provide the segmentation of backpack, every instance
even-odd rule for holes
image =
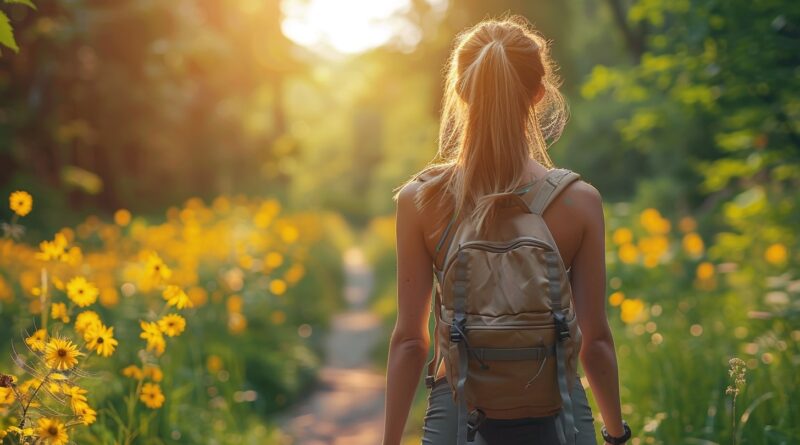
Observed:
[[[508,419],[557,415],[556,426],[561,444],[575,444],[575,432],[570,391],[575,382],[581,338],[573,306],[570,279],[554,240],[542,216],[545,209],[567,185],[581,178],[579,174],[564,168],[554,168],[542,177],[508,194],[509,199],[499,202],[494,226],[489,229],[486,239],[479,239],[473,223],[466,221],[457,224],[445,251],[443,269],[439,271],[434,260],[435,289],[432,311],[435,317],[433,357],[427,365],[426,386],[431,389],[438,370],[439,350],[446,363],[446,374],[458,411],[457,445],[473,443],[478,427],[485,418]],[[457,218],[454,214],[436,247],[436,259]],[[416,177],[425,181],[429,169]]]

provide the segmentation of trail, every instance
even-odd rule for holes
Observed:
[[[344,254],[345,285],[343,290],[348,306],[346,310],[333,316],[331,331],[326,340],[326,361],[320,373],[320,385],[308,398],[277,421],[284,433],[292,439],[287,444],[296,445],[377,445],[382,442],[385,393],[385,375],[371,368],[368,355],[382,334],[378,317],[367,309],[367,302],[373,286],[373,273],[369,265],[365,263],[363,252],[358,248],[352,248]]]

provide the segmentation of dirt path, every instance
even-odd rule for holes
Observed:
[[[373,278],[372,271],[365,261],[361,250],[354,248],[347,251],[344,256],[345,272],[345,297],[348,303],[348,310],[334,315],[331,332],[326,340],[327,360],[320,374],[320,385],[316,392],[278,421],[282,429],[291,439],[287,443],[293,445],[323,445],[336,444],[359,445],[379,445],[382,439],[385,393],[385,375],[370,368],[368,354],[382,334],[378,317],[366,308],[367,300],[372,290]]]

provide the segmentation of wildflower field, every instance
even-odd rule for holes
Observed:
[[[314,378],[320,361],[318,338],[326,328],[327,314],[339,305],[336,291],[340,280],[336,267],[340,251],[326,239],[323,227],[333,216],[320,214],[284,215],[278,200],[219,197],[208,205],[195,198],[169,210],[164,222],[151,223],[120,209],[109,222],[93,217],[73,228],[64,228],[37,245],[25,242],[23,219],[35,206],[29,193],[17,190],[8,198],[13,216],[4,226],[6,235],[0,242],[0,335],[3,351],[0,361],[0,430],[4,443],[30,443],[32,438],[50,444],[150,443],[158,437],[180,443],[238,443],[277,443],[281,432],[263,418],[292,403]]]
[[[398,186],[438,157],[444,67],[459,33],[486,18],[520,14],[547,40],[558,89],[570,108],[565,130],[544,140],[553,165],[575,171],[602,194],[606,218],[607,308],[618,358],[623,415],[633,430],[633,445],[800,445],[800,70],[800,2],[793,0],[567,0],[554,2],[449,0],[116,0],[112,1],[0,0],[0,444],[158,444],[373,445],[380,442],[383,383],[390,336],[397,316],[395,194]],[[427,394],[421,378],[402,444],[419,444]],[[589,391],[598,433],[603,420]]]

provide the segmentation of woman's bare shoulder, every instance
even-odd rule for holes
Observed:
[[[589,221],[603,220],[603,199],[601,194],[597,188],[589,182],[583,179],[578,179],[564,190],[565,197],[564,202],[585,217]]]

